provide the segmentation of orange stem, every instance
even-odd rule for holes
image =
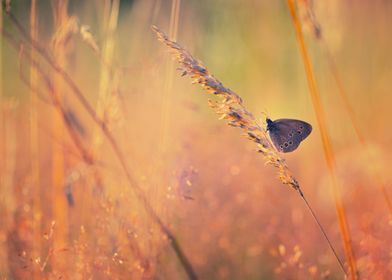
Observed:
[[[337,178],[336,169],[336,165],[334,155],[328,130],[327,130],[325,114],[321,101],[320,95],[318,91],[312,67],[302,31],[301,24],[298,17],[295,4],[295,0],[288,0],[288,4],[296,34],[297,41],[299,45],[303,61],[309,87],[309,91],[316,116],[317,122],[320,130],[325,158],[327,163],[329,173],[332,180],[332,188],[340,229],[342,235],[346,258],[349,266],[351,279],[357,279],[358,277],[357,267],[351,240],[351,236],[347,220],[340,190],[340,185]]]

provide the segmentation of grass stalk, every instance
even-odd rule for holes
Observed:
[[[82,159],[85,164],[90,166],[95,164],[95,160],[92,155],[84,145],[77,132],[70,123],[68,119],[68,114],[66,109],[63,103],[60,98],[61,94],[55,90],[55,86],[47,73],[42,69],[40,65],[35,58],[31,57],[27,57],[23,51],[20,55],[21,59],[26,59],[30,65],[30,69],[34,69],[38,79],[38,73],[43,82],[43,83],[49,94],[51,102],[55,109],[61,117],[62,121],[74,145],[78,151]],[[24,77],[20,68],[20,77],[22,81],[28,87],[31,94],[38,95],[40,92],[38,87],[37,87]],[[15,44],[16,49],[18,44]]]
[[[312,208],[306,199],[301,189],[300,185],[291,173],[284,160],[275,148],[268,137],[265,129],[263,129],[251,112],[247,110],[241,97],[228,88],[224,87],[222,83],[211,74],[206,67],[205,67],[186,50],[177,43],[171,40],[161,31],[153,25],[152,29],[156,33],[158,40],[162,42],[168,47],[179,64],[180,65],[178,69],[182,72],[182,76],[189,75],[194,83],[199,83],[207,93],[220,97],[218,100],[209,100],[210,107],[218,114],[220,119],[226,120],[230,126],[241,128],[245,133],[249,139],[257,144],[259,151],[265,158],[267,162],[277,168],[279,177],[282,183],[291,187],[297,191],[305,203],[307,208],[311,213],[344,273],[346,275],[345,269],[324,229]]]
[[[171,125],[172,121],[173,103],[173,89],[174,67],[174,63],[169,57],[165,62],[165,70],[163,82],[163,87],[159,114],[160,114],[159,130],[157,148],[157,156],[149,171],[152,175],[153,183],[149,191],[149,195],[151,198],[152,203],[158,205],[159,212],[164,212],[165,204],[159,203],[161,190],[160,182],[162,178],[161,174],[165,172],[162,168],[162,163],[167,163],[171,164],[168,155],[168,146],[171,140],[169,139],[172,134],[172,129]],[[171,9],[169,26],[170,30],[169,36],[174,40],[177,36],[180,11],[181,0],[171,0]],[[156,5],[161,3],[155,3]]]
[[[108,6],[107,9],[104,9],[104,28],[103,26],[104,39],[102,51],[100,54],[101,56],[101,60],[104,62],[101,67],[100,76],[100,81],[98,93],[98,99],[96,109],[97,114],[99,118],[104,119],[105,114],[107,110],[109,100],[111,96],[112,69],[113,60],[115,44],[114,34],[116,30],[118,22],[118,18],[120,1],[118,0],[112,1],[106,1]],[[95,129],[93,136],[93,150],[97,150],[102,143],[102,139],[98,129]]]
[[[168,58],[166,65],[165,77],[164,82],[164,89],[162,97],[161,119],[160,130],[160,135],[158,147],[159,147],[159,152],[162,158],[166,152],[169,132],[170,115],[172,104],[173,79],[174,75],[173,70],[173,61]],[[172,0],[170,22],[169,26],[170,30],[169,37],[175,41],[177,36],[179,19],[180,9],[181,0]]]
[[[105,123],[97,114],[86,98],[84,94],[65,70],[52,57],[38,42],[32,39],[20,23],[10,11],[7,14],[12,23],[29,46],[37,51],[41,57],[52,68],[54,72],[58,74],[71,90],[70,92],[77,98],[83,107],[105,136],[113,150],[119,162],[129,184],[133,189],[138,198],[142,203],[149,216],[159,228],[169,241],[169,243],[189,279],[197,279],[197,276],[193,268],[191,263],[186,256],[182,247],[174,234],[163,222],[149,202],[143,190],[139,186],[128,166],[128,164],[122,151],[115,138]],[[7,33],[3,30],[3,36],[7,36]]]
[[[179,20],[180,8],[181,0],[172,0],[171,14],[170,21],[169,37],[173,40],[175,41],[177,39],[178,27]]]
[[[326,240],[330,248],[338,262],[345,275],[347,275],[344,266],[343,262],[342,262],[337,253],[325,230],[314,211],[301,189],[299,189],[299,193],[302,199],[305,203],[311,215],[316,222],[322,234]]]
[[[36,257],[41,256],[41,247],[42,249],[41,240],[41,220],[42,216],[41,201],[41,197],[40,170],[39,149],[38,126],[38,99],[37,95],[30,92],[29,96],[30,98],[30,152],[31,172],[33,191],[32,189],[33,197],[33,219],[34,241],[33,256]],[[36,0],[32,0],[30,8],[30,35],[34,40],[38,40],[37,19]],[[37,72],[35,68],[31,66],[30,71],[30,77],[29,82],[33,87],[37,87],[38,83],[37,78]],[[39,269],[35,266],[34,273],[34,279],[39,279]],[[36,52],[32,49],[30,53],[31,57],[36,57]]]
[[[344,246],[346,258],[350,269],[350,276],[353,280],[358,278],[358,272],[352,244],[351,237],[340,190],[340,185],[337,178],[336,169],[336,165],[333,151],[326,123],[325,113],[321,101],[308,53],[304,39],[301,24],[298,17],[296,9],[295,0],[288,0],[288,4],[296,34],[297,41],[299,45],[301,55],[303,60],[312,102],[316,116],[317,121],[321,134],[324,153],[332,183],[332,189],[335,202],[335,206],[338,218]]]
[[[6,152],[5,148],[6,144],[5,145],[6,139],[5,118],[5,114],[4,110],[3,105],[4,104],[3,99],[5,99],[3,95],[4,94],[3,83],[3,41],[1,38],[0,43],[0,98],[0,158],[5,159]],[[2,160],[1,162],[0,160],[0,186],[4,186],[5,182],[5,178],[6,160]],[[0,9],[0,28],[2,31],[3,27],[3,5],[1,2]],[[4,198],[3,197],[3,195],[0,195],[0,197]]]
[[[68,229],[67,222],[67,205],[66,198],[64,194],[65,170],[65,160],[63,151],[54,143],[52,146],[52,198],[53,220],[55,220],[57,225],[53,241],[53,248],[58,249],[67,247],[67,233]],[[52,46],[53,58],[60,67],[64,68],[66,63],[65,53],[66,49],[61,37],[62,29],[68,21],[67,8],[67,0],[56,0],[52,2],[52,6],[54,21],[55,34],[52,40],[53,41]],[[62,122],[62,117],[56,110],[52,110],[52,136],[61,142],[64,137]],[[66,272],[67,262],[64,256],[60,256],[54,255],[52,258],[52,264],[55,270],[59,271],[62,274]],[[53,83],[54,91],[58,92],[60,101],[63,97],[61,94],[64,84],[58,73],[53,73]]]
[[[3,39],[0,39],[0,156],[3,160],[0,161],[0,186],[2,186],[0,193],[0,205],[5,205],[6,195],[5,191],[6,187],[6,179],[5,181],[6,173],[6,165],[7,161],[6,152],[6,138],[5,115],[5,110],[3,107],[4,102],[2,101],[5,99],[3,95],[4,94],[3,83]],[[5,245],[0,245],[0,271],[3,271],[4,273],[8,273],[7,260]],[[3,6],[1,3],[0,8],[0,30],[4,29],[3,28]],[[2,213],[6,218],[6,209]]]
[[[366,146],[368,141],[361,131],[360,126],[353,107],[351,103],[337,67],[335,60],[323,35],[322,29],[316,17],[312,1],[306,1],[300,0],[298,3],[298,8],[303,11],[305,16],[300,17],[304,26],[307,25],[310,29],[311,33],[316,41],[319,43],[326,59],[328,67],[337,86],[339,96],[348,115],[356,137],[362,147]],[[377,185],[386,203],[391,216],[392,216],[392,201],[388,192],[384,181],[382,181],[383,175],[378,172],[374,177],[374,181],[377,181]]]

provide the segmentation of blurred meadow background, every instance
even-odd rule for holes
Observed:
[[[243,98],[244,105],[265,128],[266,113],[271,119],[292,118],[305,120],[313,125],[313,132],[294,153],[284,154],[287,164],[326,231],[351,279],[392,279],[391,125],[386,122],[391,118],[392,42],[392,3],[386,0],[366,1],[297,1],[295,8],[298,22],[289,10],[294,1],[218,0],[103,0],[87,1],[65,0],[4,1],[1,7],[0,184],[0,279],[344,279],[344,274],[304,202],[294,189],[281,183],[274,168],[267,165],[254,144],[246,139],[241,130],[229,126],[207,106],[210,96],[175,69],[178,65],[150,27],[155,25],[202,62],[212,74]],[[301,41],[309,58],[308,62],[299,48]],[[305,72],[304,64],[312,63],[313,72]],[[317,85],[318,91],[309,92],[308,83]],[[297,34],[300,22],[304,38]]]

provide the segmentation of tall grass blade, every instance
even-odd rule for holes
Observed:
[[[64,155],[62,149],[59,149],[57,144],[53,143],[52,148],[52,198],[53,220],[55,220],[57,225],[56,232],[53,241],[53,247],[57,249],[63,248],[67,248],[68,244],[67,238],[68,234],[67,207],[66,197],[64,195],[65,168]],[[68,0],[57,0],[52,2],[52,8],[53,12],[55,33],[52,39],[52,44],[53,58],[60,67],[65,68],[66,60],[65,56],[66,48],[63,40],[67,34],[66,34],[64,29],[69,19],[67,12]],[[52,134],[55,139],[64,139],[64,134],[62,124],[62,118],[58,111],[54,110],[52,112]],[[55,254],[51,260],[54,269],[65,274],[68,263],[64,255],[57,255]],[[53,83],[54,91],[58,93],[60,101],[63,97],[61,94],[63,92],[64,84],[61,77],[57,73],[53,73]]]
[[[4,92],[1,87],[0,94],[0,156],[3,160],[0,161],[0,186],[3,186],[0,192],[0,205],[5,205],[6,195],[4,191],[6,187],[6,171],[7,167],[6,165],[7,161],[6,154],[6,138],[5,115],[5,110],[3,107],[4,101],[3,103],[4,95],[3,97]],[[0,86],[3,87],[3,44],[4,40],[0,40]],[[8,273],[8,269],[5,260],[6,256],[0,256],[0,271],[4,271],[4,273]],[[3,30],[3,6],[1,3],[0,8],[0,30]],[[2,244],[0,251],[4,250]],[[5,218],[7,213],[3,213]]]
[[[170,127],[170,115],[172,104],[173,73],[173,61],[169,59],[166,62],[166,68],[164,82],[164,88],[162,96],[161,121],[160,125],[159,140],[158,146],[161,157],[165,155],[167,148],[168,138]],[[171,9],[170,20],[169,24],[170,28],[169,37],[175,41],[177,36],[178,30],[178,25],[180,10],[180,6],[181,0],[171,0]]]
[[[308,25],[315,40],[320,43],[322,49],[330,71],[338,89],[338,93],[343,103],[343,106],[347,113],[354,130],[355,135],[362,147],[366,146],[368,141],[361,131],[359,123],[353,107],[348,96],[345,86],[340,74],[333,55],[332,54],[323,34],[321,26],[316,17],[314,10],[313,1],[302,1],[304,0],[298,2],[298,8],[303,11],[304,16],[301,18],[303,25]],[[377,181],[377,185],[386,203],[391,216],[392,214],[392,201],[386,187],[385,183],[379,178],[383,178],[383,174],[378,173],[373,180]]]
[[[30,99],[30,137],[31,177],[33,189],[33,219],[34,241],[33,256],[38,258],[41,254],[42,247],[41,242],[42,238],[41,227],[42,218],[41,199],[40,166],[40,155],[38,133],[38,96],[31,91],[29,95]],[[38,20],[37,9],[37,4],[36,0],[32,0],[30,10],[30,35],[34,40],[38,40],[38,32],[37,28]],[[38,74],[35,68],[31,66],[30,71],[30,85],[34,88],[36,88],[38,84]],[[34,267],[34,279],[39,279],[39,272],[38,267]],[[34,50],[31,50],[30,54],[32,58],[37,55]]]
[[[350,269],[350,277],[353,279],[358,279],[358,274],[357,267],[351,240],[351,236],[340,191],[340,186],[337,178],[336,169],[336,165],[328,130],[327,130],[325,114],[317,87],[313,72],[312,67],[303,36],[301,24],[298,17],[294,0],[288,0],[288,4],[296,34],[297,41],[299,45],[300,51],[303,61],[307,78],[309,89],[309,91],[316,116],[317,122],[320,129],[325,158],[327,163],[329,173],[332,181],[333,193],[335,202],[335,206],[338,218],[344,246],[346,258]]]
[[[102,64],[100,74],[100,81],[98,93],[98,99],[96,109],[97,114],[99,118],[103,119],[108,109],[108,104],[110,103],[111,93],[111,85],[113,76],[113,72],[112,68],[115,44],[114,34],[116,30],[118,22],[119,6],[120,5],[119,0],[115,0],[113,1],[107,1],[107,9],[104,9],[103,22],[104,27],[103,28],[104,40],[101,54],[101,58],[104,63]],[[95,128],[93,135],[93,150],[97,150],[101,144],[102,141],[100,131],[99,133],[99,128]]]

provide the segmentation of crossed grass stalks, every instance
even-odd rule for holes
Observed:
[[[317,224],[344,273],[346,275],[346,271],[342,262],[338,256],[323,227],[305,197],[299,183],[291,173],[284,160],[277,151],[268,137],[266,131],[246,108],[241,97],[231,90],[227,88],[217,79],[196,59],[176,42],[172,41],[161,31],[156,26],[151,27],[161,42],[168,46],[179,64],[179,69],[183,76],[187,75],[191,77],[193,83],[199,83],[205,91],[218,97],[214,100],[209,100],[209,106],[218,114],[219,118],[227,121],[229,125],[240,128],[245,131],[245,135],[257,145],[259,154],[260,152],[267,162],[277,168],[279,178],[283,184],[290,186],[299,193]],[[137,184],[131,172],[116,140],[108,128],[105,122],[98,117],[95,111],[88,102],[83,93],[66,71],[53,60],[49,52],[29,35],[19,22],[10,12],[5,12],[22,37],[23,41],[16,41],[6,30],[1,30],[4,37],[17,49],[20,44],[25,44],[36,51],[51,68],[61,76],[71,89],[71,92],[75,95],[108,140],[118,159],[130,184],[134,189],[149,215],[169,240],[172,248],[184,269],[189,279],[197,279],[196,273],[174,234],[163,222],[150,204],[142,189]],[[83,156],[84,160],[91,166],[95,163],[94,159],[83,147],[75,135],[70,135]],[[47,85],[49,91],[53,93],[50,82],[46,80],[47,75],[42,71],[37,61],[33,60],[22,52],[23,57],[35,68],[36,68]],[[64,115],[64,108],[56,96],[52,94],[52,101],[59,111]]]
[[[299,183],[290,171],[285,161],[278,152],[269,138],[265,129],[259,123],[252,113],[247,110],[241,97],[233,91],[225,86],[209,72],[207,68],[198,60],[193,57],[190,53],[176,42],[171,40],[157,26],[152,26],[152,29],[155,33],[160,41],[166,45],[179,65],[178,69],[183,77],[188,75],[194,84],[200,84],[203,89],[208,93],[219,97],[208,101],[210,107],[218,114],[219,118],[227,121],[228,125],[242,129],[247,137],[257,145],[258,151],[265,159],[267,163],[277,168],[278,176],[282,183],[291,187],[298,192],[317,224],[345,275],[347,276],[345,268],[319,220],[306,198]]]
[[[150,203],[145,193],[138,183],[129,167],[121,148],[105,121],[99,117],[94,109],[87,99],[84,93],[74,81],[65,69],[60,66],[53,58],[51,53],[37,41],[33,39],[15,16],[11,13],[10,9],[6,9],[5,13],[21,37],[21,39],[17,39],[10,33],[2,28],[0,31],[2,35],[19,54],[19,58],[23,59],[33,67],[38,73],[50,95],[50,101],[62,116],[63,120],[71,139],[82,156],[84,162],[89,166],[94,166],[96,162],[95,158],[90,154],[77,135],[69,125],[66,118],[66,113],[64,105],[59,98],[48,75],[43,69],[38,61],[27,54],[24,50],[25,47],[32,49],[45,61],[54,72],[58,74],[69,87],[72,93],[78,100],[108,141],[123,170],[127,180],[130,185],[149,216],[168,240],[171,247],[189,279],[197,279],[197,276],[192,265],[174,233],[163,221]],[[23,82],[27,83],[29,87],[31,87],[27,80],[21,76]],[[37,88],[31,88],[36,94]]]

